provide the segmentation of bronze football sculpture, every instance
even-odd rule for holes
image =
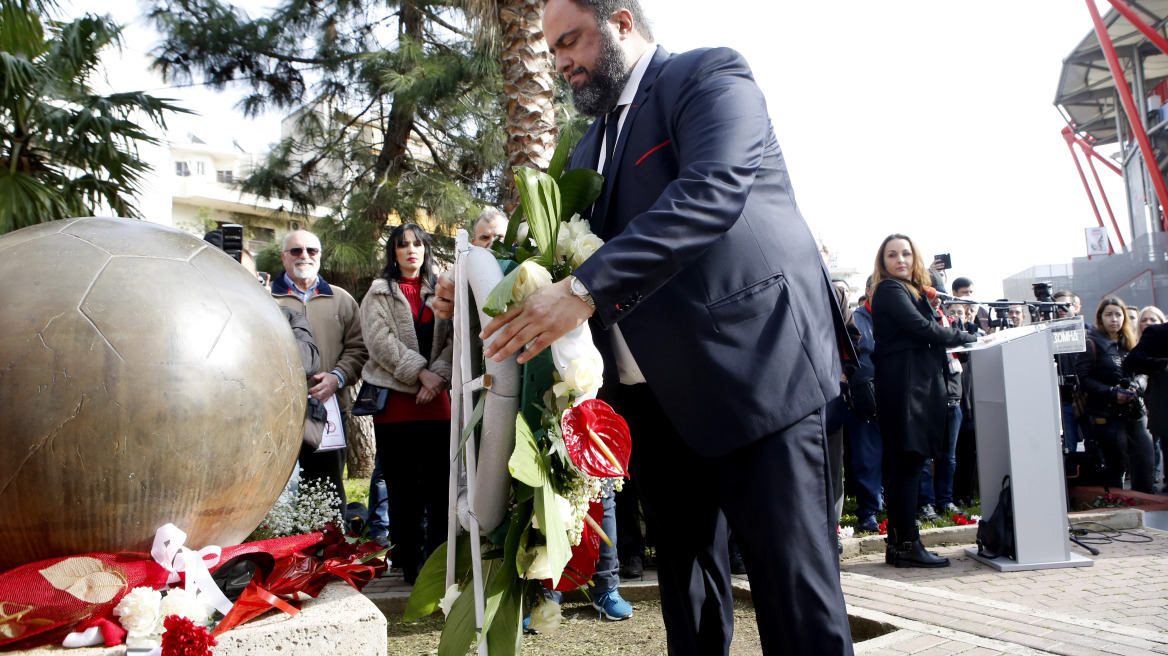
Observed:
[[[0,494],[5,500],[0,519],[0,571],[36,560],[85,552],[148,552],[156,529],[169,521],[188,533],[188,547],[238,544],[261,521],[285,485],[301,444],[307,394],[303,366],[290,328],[273,299],[239,263],[197,237],[144,221],[87,218],[55,221],[0,236],[0,444]]]

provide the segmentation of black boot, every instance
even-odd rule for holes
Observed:
[[[949,559],[937,555],[925,549],[918,536],[909,541],[899,537],[896,530],[890,528],[887,540],[886,563],[899,568],[917,567],[924,568],[932,568],[947,567],[950,563]]]

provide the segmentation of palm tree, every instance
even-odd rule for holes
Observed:
[[[47,14],[56,7],[43,0],[0,0],[0,234],[30,225],[62,218],[112,212],[117,216],[139,217],[134,198],[140,187],[142,176],[151,167],[138,157],[137,144],[159,142],[137,123],[143,119],[163,129],[166,111],[187,112],[160,99],[138,92],[99,95],[87,83],[98,67],[100,51],[107,46],[120,44],[120,28],[107,17],[87,15],[68,23],[51,20]]]
[[[524,166],[543,171],[547,170],[557,143],[558,131],[556,121],[556,86],[552,59],[541,26],[544,0],[459,0],[455,5],[463,10],[474,25],[477,41],[499,51],[505,99],[506,158],[505,177],[509,191],[506,208],[509,213],[518,203],[517,189],[510,182],[510,172],[514,166]]]

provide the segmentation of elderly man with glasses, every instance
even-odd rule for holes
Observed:
[[[347,384],[356,384],[368,354],[363,340],[358,303],[349,293],[339,287],[330,285],[319,275],[322,255],[320,239],[310,231],[298,230],[286,236],[283,243],[282,257],[285,273],[272,279],[272,294],[280,305],[299,311],[307,317],[321,357],[321,372],[309,378],[309,394],[322,402],[326,401]],[[332,483],[340,500],[340,511],[344,511],[346,503],[343,481],[343,472],[346,459],[346,449],[317,453],[313,448],[302,445],[299,463],[303,479],[325,479]],[[351,404],[345,394],[337,398],[342,414],[347,412]]]

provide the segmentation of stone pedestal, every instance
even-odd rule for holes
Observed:
[[[238,656],[264,654],[278,654],[282,656],[316,656],[320,654],[343,654],[347,656],[384,656],[387,652],[387,623],[385,617],[370,600],[343,581],[336,580],[329,584],[318,598],[304,601],[300,614],[293,617],[275,610],[217,637],[218,645],[213,650],[214,656]],[[9,653],[42,656],[49,654],[67,654],[71,656],[125,656],[126,647],[69,649],[53,646],[26,651]]]

